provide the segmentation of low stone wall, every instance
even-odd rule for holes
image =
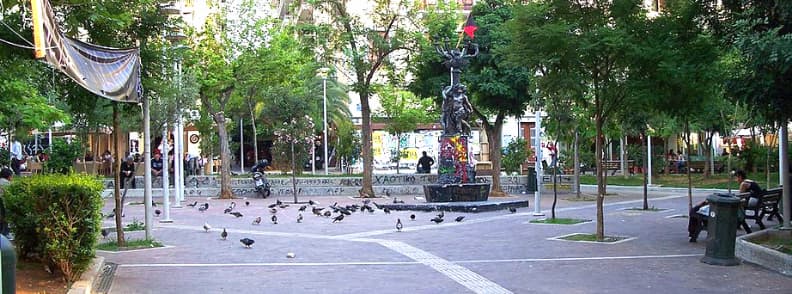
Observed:
[[[356,177],[329,177],[325,178],[313,177],[297,177],[296,182],[298,196],[357,196],[362,184],[362,178]],[[436,183],[437,175],[417,174],[373,175],[374,190],[377,195],[385,195],[386,191],[392,195],[423,195],[423,185]],[[185,196],[213,196],[218,193],[220,186],[220,178],[216,176],[190,176],[186,178],[185,189]],[[506,193],[513,194],[525,193],[528,180],[526,176],[501,176],[501,186]],[[231,185],[234,195],[249,197],[255,196],[253,189],[253,180],[249,178],[231,178]],[[291,178],[276,178],[270,177],[269,180],[272,185],[272,196],[291,196],[293,187]],[[129,189],[126,197],[142,197],[143,191],[143,177],[136,177],[136,189]],[[158,177],[152,180],[153,194],[157,196],[162,196],[162,179]],[[113,179],[104,179],[105,195],[112,194],[113,184]],[[480,183],[491,183],[492,176],[479,176],[476,181]]]
[[[738,237],[735,246],[735,256],[746,262],[754,263],[787,276],[792,276],[792,255],[786,254],[760,245],[752,242],[752,240],[765,240],[771,237],[783,236],[787,238],[792,238],[792,231],[783,231],[775,229],[767,229]]]

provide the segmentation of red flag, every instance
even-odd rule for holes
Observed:
[[[467,20],[463,28],[463,31],[472,39],[474,39],[474,34],[475,32],[478,28],[473,18],[472,13],[470,13],[467,18]]]

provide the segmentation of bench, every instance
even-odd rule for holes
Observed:
[[[782,194],[783,189],[779,187],[766,190],[760,195],[758,197],[749,192],[737,194],[738,197],[745,199],[746,203],[745,210],[745,219],[753,219],[759,227],[762,230],[766,228],[762,220],[767,216],[769,221],[775,216],[783,224],[783,219],[780,213],[778,204]],[[752,197],[757,199],[753,205],[750,200]]]
[[[692,171],[690,172],[703,172],[705,168],[706,164],[706,161],[691,161],[687,163],[687,167]],[[714,168],[715,172],[722,172],[724,169],[723,164],[719,162],[714,162]]]

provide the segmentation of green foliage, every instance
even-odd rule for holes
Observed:
[[[517,138],[508,144],[505,150],[502,160],[504,169],[508,173],[519,172],[520,166],[531,154],[527,146],[527,142],[521,138]]]
[[[53,141],[52,152],[49,160],[44,162],[43,171],[50,173],[67,174],[73,172],[73,162],[83,154],[83,147],[79,141],[73,141],[69,144],[65,139],[59,138]]]
[[[127,240],[125,243],[126,247],[123,247],[123,250],[129,250],[149,248],[163,247],[164,245],[159,242],[154,240],[140,239],[135,239],[133,240]],[[96,250],[113,251],[118,251],[122,248],[118,248],[118,244],[116,240],[112,241],[101,243],[96,246]]]
[[[531,220],[530,223],[554,224],[568,225],[572,225],[586,222],[590,222],[591,220],[584,219],[564,218],[552,218],[548,219],[539,219]]]
[[[133,218],[133,221],[130,223],[125,227],[124,226],[124,231],[141,231],[145,229],[145,224],[141,221],[136,218]]]
[[[102,184],[96,178],[84,175],[44,175],[38,176],[17,178],[7,187],[4,195],[9,222],[12,226],[21,255],[25,256],[30,253],[35,253],[43,259],[58,266],[68,282],[74,281],[86,270],[94,256],[94,246],[100,231],[101,219],[100,213],[103,202],[101,198]]]
[[[359,157],[361,149],[360,136],[352,123],[348,120],[344,120],[339,123],[337,132],[338,140],[338,144],[336,147],[336,152],[339,158],[343,160],[348,165],[353,165]],[[347,171],[351,172],[351,169]]]

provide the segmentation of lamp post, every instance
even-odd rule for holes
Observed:
[[[323,160],[324,172],[326,176],[328,173],[328,141],[327,104],[327,89],[326,85],[329,68],[322,67],[318,71],[323,81],[323,139],[324,155]]]

